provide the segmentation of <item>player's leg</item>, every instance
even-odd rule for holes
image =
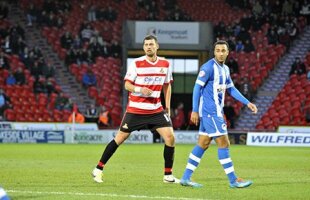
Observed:
[[[165,143],[163,155],[164,159],[164,177],[163,181],[166,183],[179,183],[179,179],[175,178],[172,174],[173,163],[174,161],[175,144],[175,140],[173,131],[172,127],[160,127],[162,128],[157,128],[156,131],[160,134],[163,139]]]
[[[121,123],[120,128],[115,137],[106,147],[96,167],[93,171],[92,174],[94,178],[95,181],[99,183],[103,182],[102,179],[102,173],[104,166],[112,156],[120,145],[127,139],[132,131],[140,127],[134,122],[139,121],[137,118],[138,116],[133,114],[127,113],[126,112]]]
[[[115,137],[106,147],[96,167],[93,171],[92,174],[94,178],[94,181],[99,183],[103,182],[102,179],[102,171],[104,167],[104,166],[112,156],[119,146],[129,137],[130,133],[127,133],[119,130]]]
[[[242,188],[250,186],[252,183],[252,181],[245,181],[241,179],[236,176],[232,160],[230,156],[229,146],[230,146],[228,135],[223,135],[216,138],[215,139],[216,142],[218,146],[218,158],[220,163],[223,167],[226,174],[228,178],[230,183],[230,187],[235,188]]]
[[[204,153],[210,145],[212,138],[211,138],[206,135],[199,135],[199,137],[197,145],[194,147],[189,156],[187,165],[182,177],[181,181],[181,185],[186,186],[197,187],[202,187],[202,185],[198,183],[191,181],[191,177],[193,173],[198,166]]]
[[[208,123],[208,118],[202,117],[204,118],[200,118],[199,135],[198,142],[196,146],[194,147],[189,156],[187,165],[182,177],[181,181],[181,185],[186,186],[197,187],[202,187],[202,185],[198,183],[191,181],[191,177],[193,173],[198,166],[204,153],[210,145],[212,138],[208,136],[208,132],[211,131],[212,133],[212,129],[211,128],[207,126],[209,122]]]

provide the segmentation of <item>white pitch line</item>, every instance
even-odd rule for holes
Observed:
[[[56,195],[63,195],[82,196],[97,196],[112,197],[127,198],[140,199],[144,198],[145,199],[160,199],[179,200],[210,200],[212,199],[207,199],[191,198],[179,197],[161,196],[154,196],[136,195],[124,195],[109,193],[90,193],[72,192],[49,192],[31,191],[12,190],[6,190],[7,193],[14,193],[33,194],[37,194]]]

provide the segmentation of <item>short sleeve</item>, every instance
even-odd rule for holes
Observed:
[[[137,76],[136,65],[136,61],[134,61],[136,60],[132,61],[128,67],[126,74],[124,78],[124,80],[127,80],[131,82],[134,82]]]

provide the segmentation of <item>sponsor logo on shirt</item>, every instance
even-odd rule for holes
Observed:
[[[145,77],[144,79],[144,83],[148,83],[159,84],[162,82],[162,77]]]
[[[217,92],[220,93],[224,93],[226,89],[226,86],[224,85],[219,85],[217,89]]]

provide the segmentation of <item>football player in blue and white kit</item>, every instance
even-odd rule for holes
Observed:
[[[214,57],[204,64],[202,66],[196,80],[193,92],[193,106],[192,111],[191,120],[196,126],[200,122],[198,143],[193,149],[189,156],[188,162],[180,184],[184,186],[197,187],[202,187],[201,184],[191,181],[192,174],[199,164],[204,153],[208,148],[213,137],[218,147],[218,158],[230,182],[230,187],[235,188],[243,188],[251,185],[253,181],[246,181],[236,176],[231,158],[229,152],[229,142],[226,124],[223,115],[223,110],[225,94],[226,89],[230,95],[248,107],[254,114],[257,113],[257,107],[243,96],[235,87],[230,76],[228,65],[225,65],[225,61],[229,53],[229,46],[227,42],[222,40],[220,40],[214,43]]]

